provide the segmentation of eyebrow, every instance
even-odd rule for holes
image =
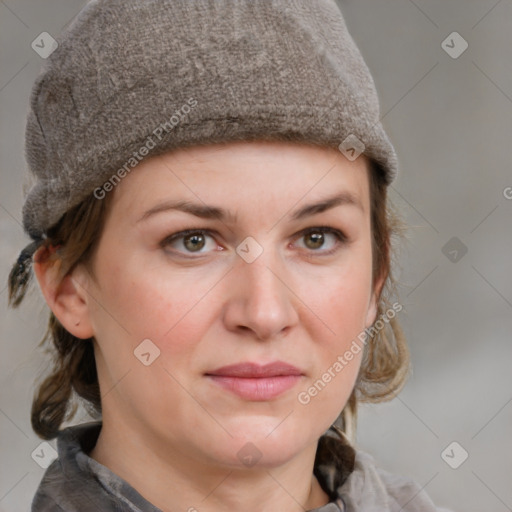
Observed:
[[[136,222],[144,221],[155,214],[167,211],[180,211],[191,214],[200,218],[218,220],[234,223],[236,223],[237,215],[222,208],[210,205],[204,205],[182,200],[170,200],[158,204],[145,212]],[[364,209],[359,199],[352,193],[346,191],[336,195],[328,197],[318,202],[303,206],[292,214],[291,220],[299,220],[312,215],[318,214],[341,205],[349,205],[357,207],[364,213]]]

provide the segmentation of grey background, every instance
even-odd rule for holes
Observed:
[[[400,254],[399,282],[403,306],[401,318],[410,346],[414,371],[401,395],[389,403],[361,407],[357,446],[371,453],[385,470],[416,479],[436,504],[467,512],[512,510],[512,342],[512,273],[510,268],[512,203],[512,176],[509,156],[512,139],[512,4],[511,0],[339,0],[349,28],[373,74],[381,101],[383,122],[398,152],[401,170],[389,193],[409,224],[408,242]],[[45,330],[48,310],[36,285],[19,310],[7,310],[6,279],[11,266],[28,240],[20,226],[24,164],[23,152],[24,121],[29,93],[42,61],[29,44],[43,31],[56,36],[86,2],[75,0],[0,0],[0,341],[1,345],[0,458],[0,511],[29,511],[29,503],[44,472],[30,457],[42,441],[31,431],[29,415],[34,383],[46,370],[49,362],[36,346]],[[451,469],[440,456],[444,449],[456,440],[470,455],[458,469]],[[467,50],[455,60],[440,45],[455,30],[470,44]],[[454,263],[441,250],[453,236],[458,250],[465,246],[468,253]],[[459,447],[449,454],[455,462],[461,454]],[[75,422],[86,421],[82,410]]]

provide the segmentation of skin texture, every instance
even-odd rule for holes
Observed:
[[[81,265],[59,282],[51,266],[35,263],[36,276],[48,304],[66,329],[83,340],[93,336],[102,397],[103,427],[97,444],[90,455],[130,483],[149,501],[163,510],[233,511],[304,511],[329,502],[312,473],[317,441],[335,420],[351,394],[360,365],[362,350],[306,406],[298,401],[299,393],[309,388],[349,347],[356,336],[376,320],[376,300],[383,281],[372,286],[371,228],[367,161],[363,155],[351,162],[335,149],[287,143],[258,141],[189,148],[144,160],[113,189],[113,203],[91,265],[93,276]],[[294,388],[266,401],[245,400],[214,383],[205,373],[219,367],[248,360],[262,364],[276,360],[287,361],[304,373]],[[236,219],[201,219],[189,213],[167,210],[139,220],[146,211],[167,200],[179,200],[222,207],[236,215]],[[340,192],[350,192],[362,205],[344,204],[299,220],[290,220],[294,211]],[[160,355],[146,367],[133,353],[145,338],[160,349]],[[249,236],[264,250],[252,263],[247,263],[235,250]],[[186,229],[212,230],[195,239],[195,246],[183,238],[161,244],[167,237]],[[348,239],[343,243],[330,233],[308,235],[301,230],[325,225],[343,232]],[[237,453],[247,444],[261,458],[249,468]]]

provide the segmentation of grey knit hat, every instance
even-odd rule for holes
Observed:
[[[56,224],[64,213],[93,193],[101,199],[146,156],[157,155],[179,147],[228,141],[260,139],[305,142],[339,148],[350,160],[362,152],[375,161],[388,185],[397,174],[397,161],[395,152],[379,121],[379,102],[372,77],[346,26],[335,0],[96,0],[87,4],[58,42],[58,46],[48,58],[33,87],[26,129],[26,156],[33,180],[23,207],[24,230],[36,241],[46,236],[47,230]]]

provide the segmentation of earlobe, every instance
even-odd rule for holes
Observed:
[[[366,316],[365,327],[368,328],[373,325],[374,322],[376,321],[378,305],[377,304],[376,294],[373,294],[372,297]]]
[[[67,331],[78,338],[87,339],[93,336],[89,313],[89,303],[87,299],[87,291],[79,279],[81,272],[78,267],[62,278],[59,277],[60,261],[49,261],[45,258],[41,259],[41,254],[39,250],[34,255],[33,268],[42,293],[48,305],[58,320]]]
[[[373,291],[370,303],[367,312],[365,326],[368,329],[377,319],[379,298],[385,281],[385,277],[381,276],[377,281]]]

